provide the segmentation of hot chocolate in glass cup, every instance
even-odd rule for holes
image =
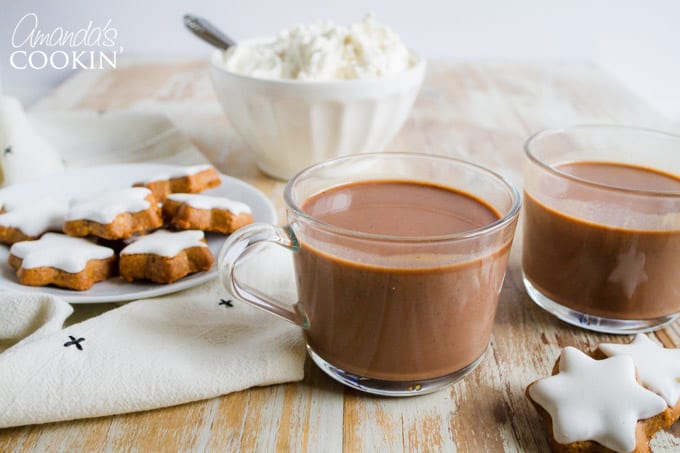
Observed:
[[[383,153],[354,155],[321,163],[305,169],[288,182],[284,193],[288,224],[283,227],[258,223],[237,231],[227,240],[219,256],[220,277],[235,297],[275,314],[304,328],[308,352],[315,363],[333,378],[351,387],[375,394],[401,396],[428,393],[462,378],[479,364],[488,345],[520,206],[519,193],[502,177],[482,167],[464,161],[424,154]],[[275,243],[290,249],[294,255],[298,302],[293,305],[272,299],[244,285],[234,276],[238,260],[265,243]]]
[[[525,177],[523,252],[522,265],[526,289],[533,300],[544,309],[568,323],[591,330],[613,333],[630,333],[656,330],[680,316],[680,136],[646,129],[617,126],[579,126],[567,129],[543,131],[530,138],[526,145],[527,163]]]

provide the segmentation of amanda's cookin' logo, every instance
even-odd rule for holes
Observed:
[[[116,45],[118,34],[117,28],[111,26],[111,18],[102,26],[98,26],[91,21],[84,27],[74,30],[56,27],[52,30],[46,31],[40,29],[37,13],[28,13],[19,20],[12,33],[11,42],[13,50],[10,54],[10,63],[13,68],[21,70],[26,69],[42,69],[48,66],[55,69],[77,69],[81,68],[90,69],[115,68],[117,64],[117,58],[123,52],[123,47]]]

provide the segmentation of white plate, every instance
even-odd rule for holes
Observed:
[[[152,164],[123,164],[70,170],[26,183],[14,185],[0,190],[0,202],[27,200],[26,202],[48,196],[55,198],[70,198],[76,195],[82,195],[102,190],[128,187],[137,181],[170,171],[179,167],[170,165]],[[190,275],[171,284],[164,285],[147,282],[128,283],[118,278],[113,278],[97,283],[88,291],[76,291],[51,287],[33,287],[21,285],[16,281],[16,272],[8,265],[9,246],[0,245],[0,290],[11,290],[32,293],[47,293],[63,297],[67,301],[73,303],[96,303],[126,301],[168,294],[193,287],[216,277],[217,273],[215,264],[211,270]],[[272,203],[257,189],[235,178],[221,175],[222,185],[202,192],[208,195],[225,196],[248,204],[251,208],[254,220],[259,222],[276,223],[276,214]],[[207,233],[205,240],[216,258],[226,237],[226,235]]]

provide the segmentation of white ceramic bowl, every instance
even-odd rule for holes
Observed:
[[[288,179],[302,169],[314,163],[336,157],[353,153],[382,151],[404,123],[411,109],[424,77],[425,62],[422,58],[411,68],[401,74],[373,79],[325,81],[277,80],[256,78],[232,73],[221,67],[222,51],[216,51],[211,58],[210,72],[217,97],[225,113],[244,142],[254,152],[257,164],[263,172],[280,179]]]

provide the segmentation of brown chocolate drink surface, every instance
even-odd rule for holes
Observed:
[[[416,380],[440,377],[456,372],[481,356],[488,345],[511,240],[490,247],[479,240],[415,242],[368,240],[329,235],[321,239],[337,245],[337,253],[319,250],[315,237],[302,235],[300,251],[296,255],[299,303],[309,320],[306,336],[309,346],[326,361],[354,374],[384,380]],[[437,236],[468,231],[491,224],[501,217],[489,205],[467,194],[436,186],[404,181],[370,181],[340,186],[313,196],[302,205],[303,211],[326,223],[355,231],[389,236],[414,237]]]
[[[559,304],[584,313],[615,319],[654,319],[680,311],[680,208],[679,197],[627,194],[617,190],[601,190],[565,179],[550,181],[548,175],[537,194],[525,193],[524,210],[525,214],[523,260],[524,276],[542,293]],[[654,170],[630,165],[602,162],[577,162],[557,166],[558,170],[595,183],[644,191],[680,191],[680,178]],[[568,213],[583,202],[585,221],[576,211]]]

